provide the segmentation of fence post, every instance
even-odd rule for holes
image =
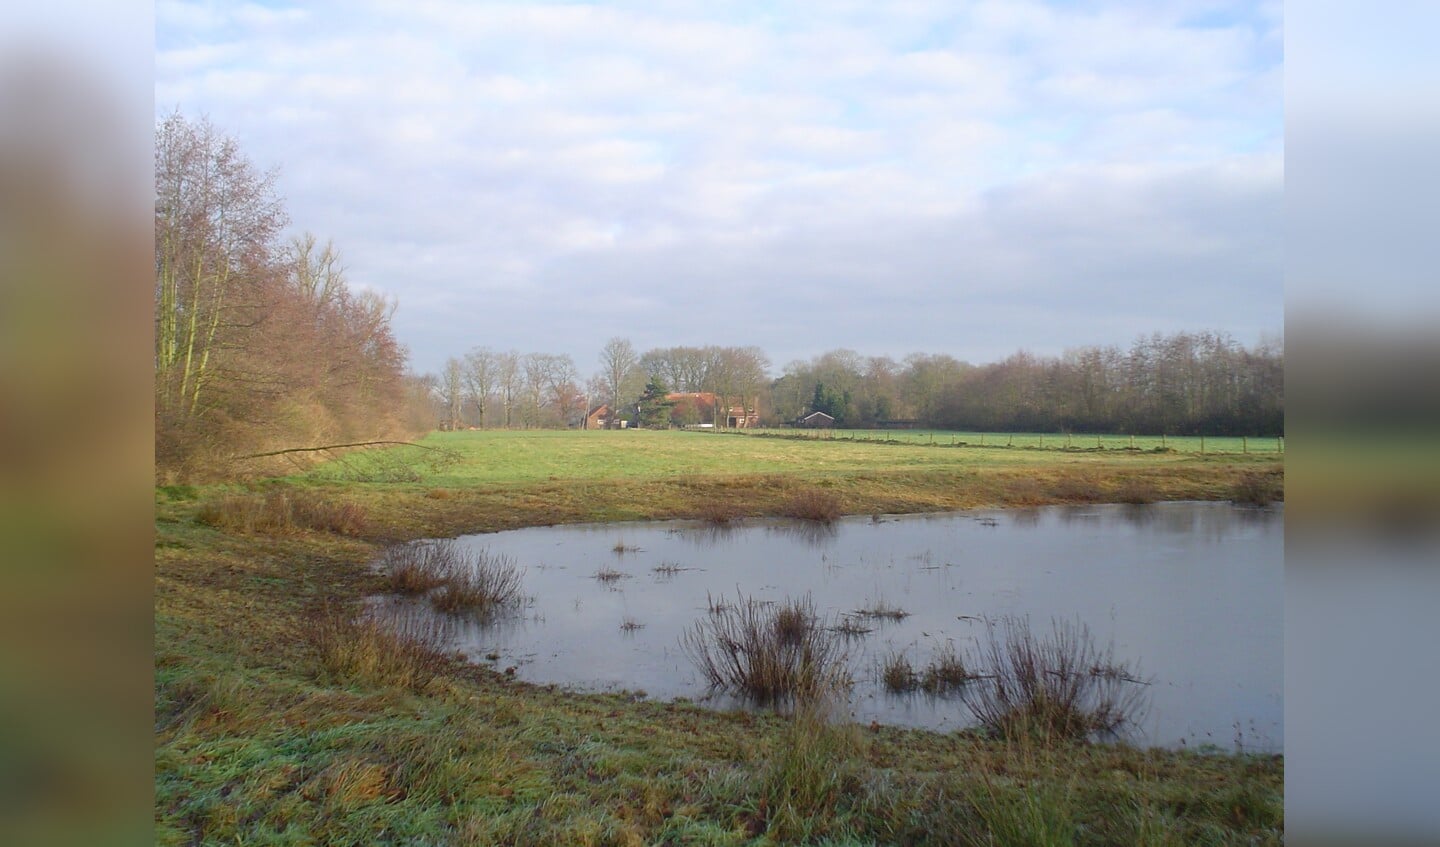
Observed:
[[[1200,451],[1201,455],[1205,455],[1205,438],[1203,434],[1200,437]]]
[[[1248,438],[1242,435],[1242,453],[1248,454]]]

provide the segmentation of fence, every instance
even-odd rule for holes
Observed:
[[[961,432],[934,430],[872,430],[773,428],[752,428],[733,432],[753,436],[945,447],[970,447],[1091,451],[1175,452],[1205,454],[1284,454],[1284,436],[1186,436],[1055,433],[1009,433]]]

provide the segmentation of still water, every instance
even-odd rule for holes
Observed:
[[[1278,751],[1283,745],[1283,513],[1218,503],[1169,503],[1144,506],[1108,505],[844,519],[829,527],[779,520],[750,521],[722,528],[695,522],[631,523],[539,528],[465,537],[459,543],[510,557],[525,570],[524,591],[534,599],[524,611],[487,623],[463,621],[453,628],[457,647],[473,660],[512,668],[520,679],[589,691],[633,691],[661,700],[683,697],[727,709],[745,705],[710,691],[680,646],[683,633],[708,614],[707,598],[778,600],[810,594],[820,614],[837,618],[880,603],[910,613],[900,621],[863,620],[872,633],[846,642],[855,685],[847,709],[854,720],[946,730],[970,725],[970,713],[959,698],[891,694],[879,683],[878,661],[893,650],[903,650],[918,667],[947,641],[965,654],[985,632],[985,619],[1027,615],[1036,633],[1047,632],[1054,619],[1083,622],[1099,642],[1150,680],[1150,709],[1129,737],[1139,744]],[[608,581],[596,577],[603,569],[624,574]]]

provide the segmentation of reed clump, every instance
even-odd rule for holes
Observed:
[[[712,687],[743,695],[759,703],[807,702],[829,697],[849,689],[851,681],[844,667],[845,655],[839,638],[820,619],[809,596],[772,604],[741,595],[734,604],[710,599],[710,614],[695,623],[682,639],[682,647]]]
[[[526,601],[522,591],[523,572],[511,558],[484,550],[469,550],[450,539],[436,541],[397,545],[387,548],[382,554],[380,562],[386,590],[403,595],[425,595],[436,610],[452,614],[468,612],[486,615],[499,610],[521,606]]]
[[[907,655],[901,651],[891,651],[882,658],[879,665],[881,681],[887,690],[893,693],[907,693],[915,690],[918,685],[918,676],[913,665]]]
[[[1011,616],[989,624],[974,664],[976,683],[963,688],[964,702],[981,726],[998,737],[1051,741],[1082,740],[1096,734],[1116,734],[1136,722],[1148,707],[1148,681],[1140,678],[1135,670],[1114,658],[1113,647],[1100,648],[1085,624],[1053,619],[1049,633],[1034,633],[1027,618]]]
[[[952,643],[947,642],[936,650],[920,677],[919,687],[932,694],[943,695],[958,691],[977,677],[967,667],[961,656]]]
[[[405,595],[426,594],[443,583],[453,565],[455,553],[453,542],[447,541],[440,542],[397,544],[387,548],[381,553],[380,564],[383,575],[385,589],[390,592]]]
[[[431,605],[439,611],[455,614],[464,612],[485,615],[504,609],[518,607],[524,604],[525,598],[522,592],[522,571],[509,556],[480,551],[462,551],[455,565],[449,569],[445,579],[430,596]]]

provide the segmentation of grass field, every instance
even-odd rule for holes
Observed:
[[[713,713],[685,703],[652,703],[639,696],[571,694],[517,682],[503,673],[405,647],[352,619],[382,578],[367,566],[388,541],[574,521],[784,513],[796,496],[823,489],[848,513],[931,511],[978,506],[1123,499],[1227,499],[1258,479],[1279,489],[1284,470],[1275,456],[986,449],[940,450],[916,445],[816,442],[665,432],[435,433],[416,446],[356,454],[293,475],[224,486],[157,488],[155,569],[156,821],[158,843],[633,844],[913,843],[918,844],[1270,844],[1283,842],[1283,759],[1034,741],[1005,743],[973,735],[834,725],[815,718]]]

